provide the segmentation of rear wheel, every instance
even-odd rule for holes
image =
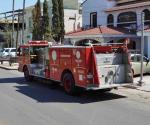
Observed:
[[[63,77],[63,80],[62,81],[64,89],[67,94],[71,94],[71,95],[75,93],[76,87],[75,86],[75,82],[73,77],[70,73],[66,73]]]
[[[32,81],[34,79],[32,78],[34,77],[30,76],[29,71],[27,67],[25,67],[24,70],[24,76],[27,82],[28,81]]]

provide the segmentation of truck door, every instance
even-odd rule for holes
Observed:
[[[29,50],[29,47],[27,46],[21,46],[18,50],[18,59],[19,67],[19,71],[23,71],[23,66],[26,65],[30,64]]]
[[[31,62],[30,67],[31,71],[30,71],[32,75],[41,77],[45,77],[45,68],[46,58],[45,60],[46,56],[45,51],[46,48],[43,46],[33,46],[31,47],[30,48],[30,56]]]

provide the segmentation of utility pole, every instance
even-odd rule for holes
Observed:
[[[19,41],[18,43],[19,39],[18,41],[19,36],[19,32],[20,24],[20,11],[18,14],[18,20],[16,21],[18,21],[17,25],[17,29],[16,42],[16,48],[18,48]]]
[[[142,27],[141,34],[141,73],[140,78],[139,85],[142,86],[144,82],[143,81],[143,62],[144,48],[144,26],[145,14],[143,11],[141,14],[141,23]]]
[[[14,43],[14,8],[15,0],[13,0],[12,9],[12,31],[11,44],[10,46],[13,47]]]
[[[24,34],[25,22],[24,18],[25,12],[25,0],[23,0],[23,13],[22,26],[22,44],[24,44]]]

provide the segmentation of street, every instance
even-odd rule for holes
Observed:
[[[116,125],[148,125],[150,122],[150,93],[127,88],[121,88],[118,90],[114,90],[108,93],[100,93],[99,91],[89,92],[85,92],[78,96],[70,96],[66,94],[60,86],[52,87],[49,85],[44,85],[40,83],[29,83],[25,81],[23,77],[23,73],[19,73],[18,71],[12,71],[0,69],[0,125],[61,125],[109,125],[107,124]]]

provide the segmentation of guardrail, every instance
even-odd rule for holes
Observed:
[[[18,61],[18,57],[13,57],[7,56],[9,57],[0,57],[0,61],[2,65],[4,61],[10,62],[9,63],[9,64],[11,67],[13,63],[17,63]]]

